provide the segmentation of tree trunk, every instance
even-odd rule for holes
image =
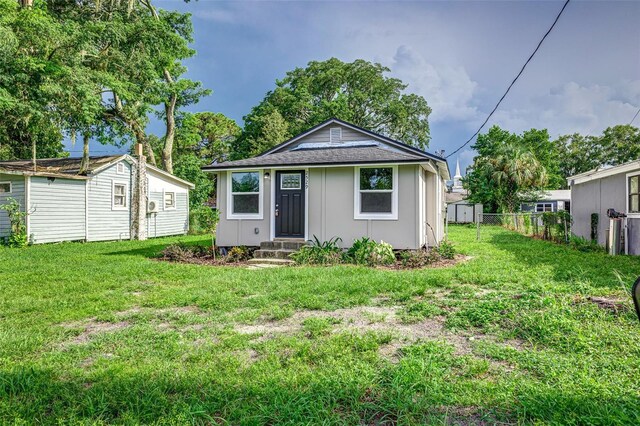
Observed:
[[[166,127],[166,131],[164,144],[162,154],[163,167],[168,173],[173,173],[173,166],[172,157],[175,134],[175,111],[177,100],[177,96],[174,92],[170,97],[169,101],[165,103]],[[171,87],[173,84],[173,80],[168,70],[164,69],[164,78]]]
[[[21,7],[32,7],[33,5],[33,0],[19,0]]]
[[[147,156],[147,161],[153,166],[157,166],[155,155],[146,135],[144,131],[140,125],[137,121],[132,121],[130,125],[135,135],[137,142],[141,144],[144,148]]]
[[[83,154],[80,166],[79,174],[82,175],[86,175],[88,171],[89,167],[89,146],[90,138],[88,134],[84,134],[83,137]]]

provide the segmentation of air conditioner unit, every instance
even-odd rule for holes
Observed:
[[[155,201],[149,201],[147,207],[147,212],[150,213],[157,213],[158,211],[158,203]]]

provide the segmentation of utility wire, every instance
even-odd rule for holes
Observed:
[[[487,123],[498,108],[509,92],[512,87],[524,71],[539,49],[544,41],[553,29],[570,1],[571,0],[566,0],[562,8],[556,17],[551,26],[542,38],[533,52],[526,61],[516,76],[506,90],[493,109],[479,128],[466,142],[446,157],[448,158],[455,154],[471,142],[479,133]]]
[[[638,116],[640,113],[640,107],[637,112],[635,114],[631,121],[630,120],[629,125],[633,125],[632,124]]]

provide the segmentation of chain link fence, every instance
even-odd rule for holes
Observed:
[[[498,226],[506,228],[524,235],[549,240],[562,241],[567,242],[571,233],[571,217],[567,212],[561,211],[556,212],[533,212],[511,213],[485,213],[479,212],[476,216],[477,239],[481,241],[483,233],[482,230],[487,227]]]

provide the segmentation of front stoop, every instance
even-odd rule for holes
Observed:
[[[280,266],[295,263],[289,258],[290,254],[294,253],[307,244],[304,240],[281,239],[277,239],[273,241],[265,241],[260,244],[260,249],[254,252],[254,258],[249,261],[250,264],[255,265],[276,265]]]

